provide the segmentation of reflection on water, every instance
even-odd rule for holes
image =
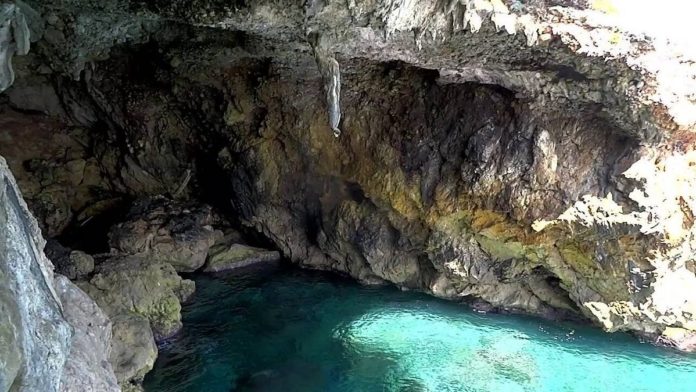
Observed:
[[[457,305],[418,294],[401,292],[391,288],[369,288],[321,274],[295,270],[275,270],[220,278],[201,277],[197,279],[197,296],[194,302],[184,307],[184,331],[180,337],[162,348],[155,368],[145,381],[146,391],[226,391],[274,391],[283,392],[344,391],[433,392],[462,391],[696,391],[696,358],[638,343],[634,338],[619,334],[608,335],[591,328],[569,324],[553,324],[530,317],[477,314]]]

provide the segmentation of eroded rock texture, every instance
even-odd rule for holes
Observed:
[[[109,359],[111,351],[112,333],[112,322],[93,300],[67,278],[59,275],[56,280],[57,290],[62,302],[70,305],[65,307],[64,317],[74,327],[74,334],[69,356],[64,368],[61,380],[61,391],[68,392],[99,391],[110,392],[119,391],[115,373]]]
[[[108,362],[98,360],[108,357],[111,333],[109,321],[90,298],[64,277],[53,274],[53,267],[42,251],[45,241],[41,235],[35,219],[30,214],[4,159],[0,157],[0,262],[0,387],[0,391],[69,391],[86,390],[82,387],[94,386],[104,391],[117,390],[112,368]]]
[[[583,317],[611,331],[629,330],[687,350],[696,329],[696,274],[693,257],[696,180],[694,149],[696,73],[692,53],[641,30],[581,1],[294,1],[104,1],[72,0],[31,3],[46,22],[46,31],[31,54],[15,67],[18,82],[8,90],[2,120],[7,129],[0,151],[10,157],[42,224],[53,236],[96,219],[120,200],[158,195],[181,200],[199,199],[214,205],[231,219],[263,234],[292,261],[308,267],[342,272],[368,283],[390,283],[448,298],[476,301],[479,306],[556,317]],[[114,228],[111,246],[123,252],[160,255],[179,252],[176,236],[182,233],[204,234],[188,265],[175,259],[162,260],[185,272],[200,268],[214,232],[193,213],[196,230],[173,230],[166,220],[132,218],[121,227],[143,229],[131,241]],[[13,148],[15,139],[40,147],[34,155]],[[45,145],[60,135],[61,144]]]
[[[109,233],[109,244],[116,252],[130,254],[137,254],[147,259],[170,264],[178,271],[185,272],[191,272],[200,268],[205,262],[209,248],[213,245],[218,234],[211,226],[213,219],[212,212],[209,206],[189,205],[173,203],[163,199],[147,199],[136,202],[127,215],[125,221],[113,226]]]
[[[185,300],[194,292],[194,282],[181,279],[170,264],[132,256],[110,258],[102,261],[89,282],[79,284],[112,318],[123,313],[135,313],[149,319],[155,337],[158,341],[171,336],[181,328],[180,302]]]

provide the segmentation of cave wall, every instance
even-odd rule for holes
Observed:
[[[16,83],[4,94],[1,120],[10,130],[0,142],[0,153],[7,155],[45,232],[52,236],[86,226],[130,198],[159,194],[176,199],[198,199],[213,204],[228,217],[264,235],[292,261],[309,267],[339,271],[371,284],[388,282],[448,298],[478,301],[477,306],[554,316],[584,316],[608,330],[629,330],[668,340],[695,332],[696,282],[691,255],[696,248],[694,173],[692,99],[694,69],[688,59],[643,36],[617,28],[588,7],[571,2],[536,2],[520,6],[508,1],[422,1],[216,2],[67,1],[29,2],[43,17],[45,32],[28,56],[13,58]],[[329,128],[321,76],[307,36],[322,35],[328,55],[341,66],[342,136],[336,140]]]
[[[53,266],[43,253],[44,240],[36,222],[26,205],[5,160],[0,156],[0,224],[3,228],[0,234],[0,307],[2,318],[0,327],[0,390],[17,392],[30,391],[63,391],[94,390],[113,391],[118,389],[111,367],[106,360],[110,349],[111,329],[110,322],[92,300],[65,277],[53,274]]]
[[[217,162],[228,175],[235,209],[243,220],[270,237],[293,261],[310,267],[340,271],[366,282],[391,282],[404,287],[426,291],[448,298],[481,299],[497,308],[530,312],[554,317],[580,311],[576,305],[590,299],[608,300],[622,297],[627,273],[619,261],[610,266],[590,265],[585,277],[558,285],[558,268],[582,269],[569,259],[547,260],[557,243],[553,237],[536,235],[529,226],[538,218],[560,215],[570,202],[584,195],[615,193],[618,200],[626,197],[616,190],[615,176],[632,163],[635,141],[607,130],[606,124],[569,117],[540,119],[507,90],[471,83],[438,85],[436,74],[397,63],[377,64],[362,61],[344,67],[344,136],[335,140],[327,129],[319,95],[307,95],[306,88],[319,91],[318,80],[297,79],[279,69],[246,96],[245,90],[233,89],[236,114],[228,125],[237,136],[217,152]],[[233,86],[248,85],[238,81],[240,69],[220,78]],[[265,113],[265,118],[260,121],[252,113]],[[608,270],[615,280],[606,280]]]
[[[535,220],[557,216],[581,196],[612,193],[617,200],[627,200],[619,174],[635,161],[638,142],[598,115],[538,114],[528,102],[505,88],[468,82],[443,81],[439,73],[398,62],[378,63],[362,58],[343,63],[344,136],[337,139],[327,129],[319,75],[311,67],[311,56],[297,62],[308,68],[291,68],[269,59],[240,59],[228,66],[212,68],[176,68],[165,62],[189,48],[170,43],[151,43],[115,56],[90,70],[87,83],[60,84],[94,119],[91,131],[80,132],[81,144],[91,146],[85,159],[100,162],[102,180],[114,193],[132,196],[162,194],[205,199],[266,236],[294,262],[310,267],[338,271],[371,283],[388,282],[450,298],[484,300],[481,305],[553,316],[576,315],[585,301],[622,299],[627,271],[618,260],[615,265],[571,265],[577,260],[552,253],[572,246],[562,236],[537,235],[530,227]],[[572,270],[571,278],[561,284],[559,268]],[[608,270],[616,279],[605,281]],[[86,215],[77,208],[74,215]]]
[[[0,164],[2,190],[0,192],[2,209],[0,221],[4,229],[0,238],[0,250],[2,257],[2,299],[3,316],[10,318],[3,323],[2,376],[0,380],[0,389],[5,390],[57,390],[62,367],[67,357],[71,336],[70,325],[62,318],[62,306],[53,286],[52,266],[42,253],[43,240],[24,204],[22,198],[3,159]]]

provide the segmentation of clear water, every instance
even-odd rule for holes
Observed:
[[[637,342],[633,337],[620,334],[605,334],[593,328],[568,324],[553,324],[536,318],[475,313],[462,306],[415,293],[402,292],[392,288],[369,288],[322,274],[294,270],[281,269],[261,274],[254,272],[222,278],[197,277],[197,299],[184,308],[184,329],[180,337],[162,348],[154,370],[146,377],[145,386],[147,392],[166,391],[216,392],[243,391],[298,392],[330,391],[438,392],[457,391],[696,391],[696,358]]]

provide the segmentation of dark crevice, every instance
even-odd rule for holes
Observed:
[[[98,214],[83,222],[73,221],[63,233],[56,237],[56,238],[62,245],[72,249],[76,249],[91,254],[107,253],[110,249],[108,241],[108,233],[111,227],[125,216],[129,209],[133,200],[129,197],[125,197],[110,208],[103,212]]]

